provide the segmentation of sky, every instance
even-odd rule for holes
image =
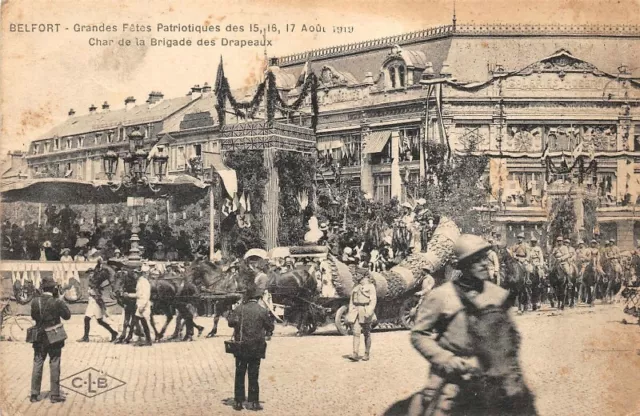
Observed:
[[[224,58],[225,72],[233,90],[260,81],[264,59],[264,47],[221,47],[222,38],[241,40],[261,39],[262,35],[249,33],[249,25],[277,25],[281,34],[269,33],[266,37],[274,44],[266,49],[269,56],[280,56],[308,50],[378,38],[451,23],[454,0],[326,0],[319,2],[296,0],[193,0],[171,1],[131,0],[53,0],[4,0],[0,9],[0,154],[15,150],[26,150],[29,143],[66,119],[70,107],[78,114],[86,114],[90,105],[100,106],[106,100],[112,109],[123,108],[125,97],[134,96],[138,103],[145,102],[150,91],[160,91],[168,98],[185,95],[194,84],[213,83],[220,56]],[[475,23],[640,24],[640,0],[457,0],[455,4],[458,24]],[[157,32],[158,23],[188,25],[220,25],[221,33],[191,33]],[[178,39],[191,38],[193,46],[174,47],[150,46],[150,38]],[[31,28],[33,24],[59,24],[58,33],[18,32],[20,28]],[[101,25],[116,26],[117,32],[75,32],[75,26]],[[123,24],[151,26],[152,32],[123,32]],[[303,25],[314,26],[319,24],[325,28],[325,33],[301,31]],[[115,42],[110,46],[89,46],[90,38]],[[197,39],[216,40],[217,46],[197,46]],[[349,33],[332,33],[334,26],[353,27]],[[244,32],[226,32],[227,25],[244,26]],[[285,33],[286,24],[296,24],[294,32]],[[118,40],[131,40],[132,46],[119,46]],[[145,40],[146,46],[136,46],[136,38]]]

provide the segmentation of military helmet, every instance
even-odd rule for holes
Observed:
[[[524,239],[525,237],[524,233],[519,233],[517,236],[517,238],[521,239],[520,238]]]
[[[608,243],[615,244],[615,240],[613,238],[608,241],[610,242]]]
[[[536,242],[539,240],[534,236],[532,236],[530,240],[532,242]]]
[[[591,244],[595,244],[593,243],[597,244],[598,243],[596,239],[592,239],[591,242]]]
[[[559,236],[558,236],[556,240],[556,241],[561,242],[563,241],[563,237]]]
[[[475,255],[491,248],[491,245],[486,240],[479,236],[470,234],[463,234],[458,237],[454,247],[454,252],[459,263],[464,261]]]
[[[580,238],[577,242],[578,245],[583,244],[585,244],[585,242],[581,239]]]

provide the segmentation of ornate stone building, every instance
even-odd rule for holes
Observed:
[[[487,170],[494,193],[485,210],[507,241],[522,231],[543,237],[550,206],[549,198],[568,191],[599,198],[598,220],[602,236],[617,239],[622,248],[631,248],[640,236],[640,218],[635,214],[640,178],[640,26],[458,25],[454,24],[391,37],[269,59],[281,96],[290,103],[301,97],[303,79],[312,71],[319,79],[318,93],[320,114],[316,136],[319,155],[340,162],[344,173],[374,199],[406,198],[406,182],[418,182],[426,175],[424,142],[433,141],[447,145],[451,152],[485,154],[492,158]],[[87,179],[99,176],[99,157],[106,147],[121,140],[132,126],[141,127],[150,140],[165,138],[170,157],[169,173],[184,170],[187,160],[230,140],[221,137],[213,93],[194,86],[191,96],[154,103],[152,95],[134,116],[128,109],[110,113],[91,110],[90,115],[74,117],[41,139],[33,142],[27,159],[33,175],[42,174],[43,165],[53,164],[77,177]],[[577,170],[547,177],[548,166],[562,166],[564,161],[569,167],[577,160],[596,161],[597,169],[580,171],[581,185],[577,186]],[[288,122],[308,127],[311,123],[311,98],[306,97],[300,112],[287,114]],[[250,100],[256,88],[233,92],[237,100]],[[239,122],[230,115],[227,124]],[[255,117],[264,119],[264,113],[259,111]]]

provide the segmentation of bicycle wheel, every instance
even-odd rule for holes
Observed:
[[[22,342],[26,342],[26,337],[27,329],[34,325],[33,324],[32,320],[25,317],[17,317],[13,318],[9,318],[4,324],[9,326],[9,334],[11,338],[11,341]]]

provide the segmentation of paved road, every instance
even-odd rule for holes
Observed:
[[[106,332],[94,323],[92,327],[95,342],[80,344],[73,341],[82,335],[81,317],[74,316],[67,327],[71,340],[63,351],[63,379],[91,366],[127,383],[123,386],[90,399],[69,390],[66,403],[53,405],[46,400],[32,405],[28,400],[32,353],[29,345],[9,342],[0,343],[0,406],[2,415],[78,415],[99,414],[136,416],[152,414],[165,415],[236,414],[228,404],[232,398],[234,362],[232,357],[224,353],[223,342],[231,332],[221,321],[222,334],[216,339],[202,339],[189,343],[160,343],[149,349],[100,342],[99,335]],[[580,308],[562,313],[548,311],[515,317],[523,337],[522,361],[527,381],[537,397],[537,405],[541,415],[640,415],[640,357],[635,353],[640,346],[640,326],[619,324],[623,317],[620,306],[598,306],[594,308]],[[270,344],[261,368],[261,398],[264,402],[264,415],[379,415],[388,405],[420,388],[428,371],[427,363],[410,347],[408,331],[374,333],[372,361],[353,363],[342,358],[351,349],[351,338],[334,335],[330,326],[317,335],[301,338],[291,336],[293,329],[280,327]],[[43,378],[43,392],[48,392],[48,368]],[[210,327],[210,318],[198,318],[200,323]]]

